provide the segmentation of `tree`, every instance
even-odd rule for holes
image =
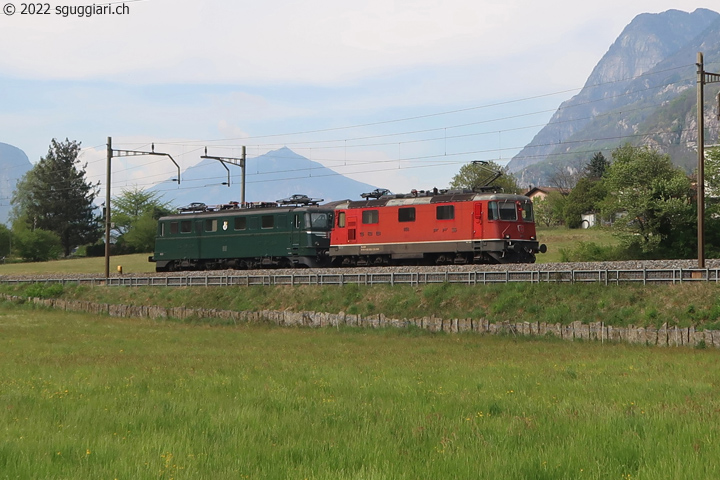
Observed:
[[[706,203],[705,210],[705,238],[706,254],[711,257],[720,257],[720,251],[720,149],[719,147],[705,149],[705,166],[704,170],[705,186],[705,199]]]
[[[47,261],[53,259],[57,259],[62,250],[59,237],[55,233],[38,228],[32,229],[28,227],[24,221],[16,221],[13,225],[13,248],[18,256],[28,261]]]
[[[594,180],[598,180],[602,178],[605,174],[611,163],[603,156],[602,152],[596,152],[593,156],[589,163],[585,166],[584,173],[585,177]]]
[[[704,175],[706,190],[706,195],[713,197],[720,195],[720,147],[713,147],[705,149],[705,158]]]
[[[123,235],[129,232],[133,226],[139,219],[147,214],[152,218],[156,220],[163,216],[172,213],[172,208],[169,202],[162,202],[162,196],[155,192],[150,192],[140,188],[134,187],[135,188],[123,190],[120,195],[114,198],[111,207],[112,221],[115,225],[114,229],[118,235]]]
[[[118,242],[128,246],[131,251],[138,252],[152,252],[154,249],[158,220],[154,218],[151,212],[146,212],[137,219],[133,224],[131,229],[121,237]]]
[[[556,226],[562,224],[563,220],[567,197],[555,191],[553,191],[548,193],[545,197],[533,201],[533,208],[536,221],[541,224],[547,227]]]
[[[19,181],[13,196],[13,218],[24,222],[31,231],[37,229],[53,232],[59,237],[65,257],[69,255],[74,247],[96,241],[101,237],[100,218],[96,215],[94,203],[97,194],[96,185],[88,183],[85,178],[85,166],[78,168],[80,148],[80,143],[75,141],[58,142],[53,138],[47,154]]]
[[[616,149],[613,153],[613,162],[606,174],[605,181],[608,193],[604,208],[606,212],[615,214],[617,219],[615,226],[620,232],[628,247],[639,249],[641,253],[654,257],[665,256],[676,258],[687,258],[695,254],[696,221],[690,180],[681,169],[673,166],[668,155],[664,155],[648,147],[637,147],[627,144]]]
[[[117,245],[128,252],[147,252],[153,250],[155,237],[157,229],[157,220],[161,217],[172,213],[172,208],[168,202],[163,202],[160,195],[156,192],[150,192],[137,187],[127,190],[123,190],[121,194],[113,200],[111,207],[112,220],[114,225],[114,229],[119,238]]]
[[[5,257],[9,256],[11,252],[12,238],[12,232],[4,224],[0,224],[0,258],[4,259]]]
[[[484,163],[472,163],[464,165],[460,168],[459,172],[455,175],[450,183],[450,188],[465,188],[474,189],[485,186],[493,186],[500,187],[505,193],[520,193],[521,190],[515,177],[508,171],[507,167],[502,167],[493,161],[489,161]],[[501,175],[488,184],[493,177],[495,173],[500,171]]]
[[[563,213],[563,217],[566,225],[570,228],[578,228],[582,226],[582,215],[589,213],[598,213],[607,194],[604,181],[600,180],[593,180],[589,178],[581,178],[577,183],[574,189],[566,197],[567,201]]]
[[[561,165],[553,164],[552,167],[552,173],[549,175],[548,180],[549,185],[558,189],[562,195],[568,195],[583,175],[584,165],[581,161],[576,159],[575,161],[570,163]]]

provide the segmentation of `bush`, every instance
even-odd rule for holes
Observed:
[[[31,298],[56,298],[60,296],[64,293],[64,289],[63,285],[57,283],[53,284],[33,283],[24,290],[25,295]]]
[[[628,259],[627,253],[624,249],[612,246],[599,245],[593,242],[579,242],[576,247],[569,249],[561,249],[561,262],[585,262],[608,261],[615,261]]]
[[[14,248],[17,253],[17,255],[28,261],[47,261],[52,259],[56,259],[61,255],[62,251],[61,241],[57,234],[52,232],[40,229],[33,230],[21,230],[15,233],[14,238]]]

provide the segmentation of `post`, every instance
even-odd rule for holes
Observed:
[[[242,185],[241,200],[241,205],[245,206],[246,196],[246,146],[242,146],[242,163],[241,165],[242,169],[241,176],[242,174],[241,181]]]
[[[698,268],[705,268],[704,247],[704,212],[705,208],[704,189],[704,114],[703,110],[704,98],[704,87],[705,79],[703,55],[702,52],[697,52],[697,59],[698,74],[697,81],[697,112],[698,134],[697,178],[696,182],[697,188],[697,200],[698,230],[697,234],[698,250]]]
[[[109,279],[110,251],[111,204],[111,193],[110,189],[111,179],[111,161],[113,153],[112,150],[112,142],[111,137],[107,137],[107,153],[106,176],[106,182],[105,189],[106,187],[105,214],[105,278]]]

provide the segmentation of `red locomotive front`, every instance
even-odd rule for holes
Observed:
[[[536,253],[546,251],[545,245],[540,245],[537,240],[531,200],[526,196],[492,193],[450,192],[440,194],[424,193],[409,195],[384,196],[375,200],[341,202],[336,207],[335,222],[331,237],[330,255],[335,265],[381,265],[411,262],[426,264],[505,263],[534,263]]]

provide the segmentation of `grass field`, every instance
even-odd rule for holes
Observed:
[[[0,275],[36,275],[46,273],[88,273],[105,275],[105,257],[80,257],[44,262],[27,262],[9,263],[0,265]],[[123,274],[133,274],[155,272],[155,264],[147,261],[150,254],[138,254],[115,256],[111,256],[110,270],[111,274],[117,272],[117,266],[123,266]]]
[[[261,326],[216,327],[106,318],[39,310],[0,303],[0,432],[0,478],[237,479],[443,479],[447,478],[488,479],[607,479],[712,478],[720,468],[720,363],[714,350],[666,349],[462,335],[451,336],[410,331],[384,331],[284,329]]]
[[[615,246],[619,244],[618,239],[614,236],[610,230],[602,228],[582,229],[570,229],[563,227],[545,227],[537,226],[537,235],[540,242],[546,244],[548,249],[547,253],[537,255],[537,263],[556,263],[562,261],[562,250],[571,250],[577,247],[581,242],[590,243],[594,243],[603,246]]]

